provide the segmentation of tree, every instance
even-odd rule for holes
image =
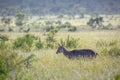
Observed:
[[[12,31],[12,28],[10,27],[11,19],[10,17],[4,17],[0,20],[5,24],[6,27],[7,25],[8,31]]]
[[[96,28],[100,29],[104,27],[103,22],[103,17],[98,16],[98,14],[97,14],[93,16],[92,16],[87,23],[87,25],[91,26],[92,28]]]
[[[21,30],[24,23],[24,21],[26,17],[26,15],[22,13],[19,13],[15,16],[16,20],[16,25],[19,26],[19,27]]]
[[[7,17],[3,17],[1,20],[2,22],[9,26],[11,21],[11,18]]]

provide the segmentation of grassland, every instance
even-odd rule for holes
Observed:
[[[74,59],[75,60],[70,60],[67,58],[62,54],[57,55],[56,52],[56,48],[54,49],[44,49],[36,50],[29,52],[21,52],[23,51],[17,52],[25,56],[26,56],[30,54],[35,54],[36,56],[36,61],[33,62],[31,68],[27,70],[23,70],[24,75],[21,74],[19,75],[22,75],[20,80],[120,80],[120,56],[114,56],[106,55],[110,53],[104,51],[104,49],[108,49],[111,47],[105,45],[99,46],[98,47],[97,42],[104,41],[106,44],[112,41],[116,41],[116,45],[120,50],[120,31],[110,30],[112,31],[101,30],[103,31],[89,31],[73,32],[68,32],[64,33],[62,32],[58,32],[55,37],[58,42],[61,38],[63,39],[67,38],[68,35],[75,38],[79,38],[79,47],[75,48],[78,49],[85,48],[89,48],[94,50],[99,53],[99,57],[98,55],[97,58],[90,59],[86,58],[82,58],[78,60]],[[11,41],[12,41],[18,37],[25,35],[27,33],[2,33],[10,36]],[[43,39],[44,39],[44,37],[41,33],[35,32],[37,33],[29,33],[40,37]],[[70,48],[69,50],[71,50]]]

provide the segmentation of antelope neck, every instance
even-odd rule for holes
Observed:
[[[66,55],[69,53],[64,47],[63,50],[63,54]]]

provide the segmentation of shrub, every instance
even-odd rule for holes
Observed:
[[[55,36],[55,35],[58,31],[56,29],[52,29],[47,35],[46,40],[46,48],[54,48],[55,46],[56,41]]]
[[[13,30],[10,26],[8,29],[9,32],[12,32]]]
[[[47,35],[46,40],[46,47],[49,48],[53,48],[56,41],[55,38],[55,34],[56,34],[55,30],[51,30]]]
[[[76,27],[72,27],[67,30],[70,32],[74,32],[78,29]]]
[[[29,63],[30,65],[34,59],[34,55],[30,55],[30,56],[24,58],[23,56],[17,55],[19,54],[14,51],[10,49],[2,49],[4,50],[0,50],[0,80],[7,80],[5,79],[10,80],[8,79],[13,80],[15,79],[12,79],[16,77],[20,75],[17,74],[18,72],[19,74],[24,67],[24,71],[26,67],[27,70],[28,66],[30,67]],[[16,74],[17,76],[15,76]]]
[[[8,46],[4,41],[0,41],[0,49],[6,49]]]
[[[103,27],[102,29],[108,30],[112,30],[113,28],[113,26],[110,22],[109,24]]]
[[[53,29],[55,28],[53,26],[49,26],[45,28],[46,32],[48,32]]]
[[[118,74],[114,75],[114,80],[120,80],[120,73],[116,73]]]
[[[61,40],[60,43],[69,48],[75,48],[79,46],[79,44],[78,46],[79,38],[77,39],[73,38],[68,35],[67,40],[66,38],[64,42],[61,38]]]
[[[0,33],[0,41],[8,41],[9,39],[10,38],[6,35],[1,35]]]
[[[5,35],[1,35],[0,33],[0,49],[5,49],[9,46],[6,44],[6,41],[10,40],[9,39],[9,37]]]
[[[98,25],[98,29],[102,28],[104,25],[102,24],[103,22],[103,17],[97,17],[95,18],[91,17],[87,23],[87,25],[93,28],[96,28]]]
[[[22,27],[24,23],[23,21],[25,20],[26,15],[22,13],[18,13],[15,17],[16,19],[16,23],[14,23],[18,26]]]
[[[64,24],[66,28],[68,28],[72,27],[71,23],[67,22]]]
[[[24,50],[30,51],[32,47],[34,42],[35,36],[28,34],[22,37],[19,37],[14,41],[13,46],[15,48],[20,48]]]
[[[39,39],[36,43],[35,45],[37,48],[38,49],[42,49],[44,47],[44,43],[42,42],[40,38]]]
[[[4,28],[0,28],[0,32],[4,32],[6,30]]]

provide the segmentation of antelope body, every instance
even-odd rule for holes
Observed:
[[[75,50],[69,51],[64,48],[63,45],[61,47],[60,44],[57,50],[56,54],[62,53],[67,57],[71,59],[71,58],[75,58],[86,57],[96,57],[97,55],[98,54],[94,51],[90,49],[85,49]]]

